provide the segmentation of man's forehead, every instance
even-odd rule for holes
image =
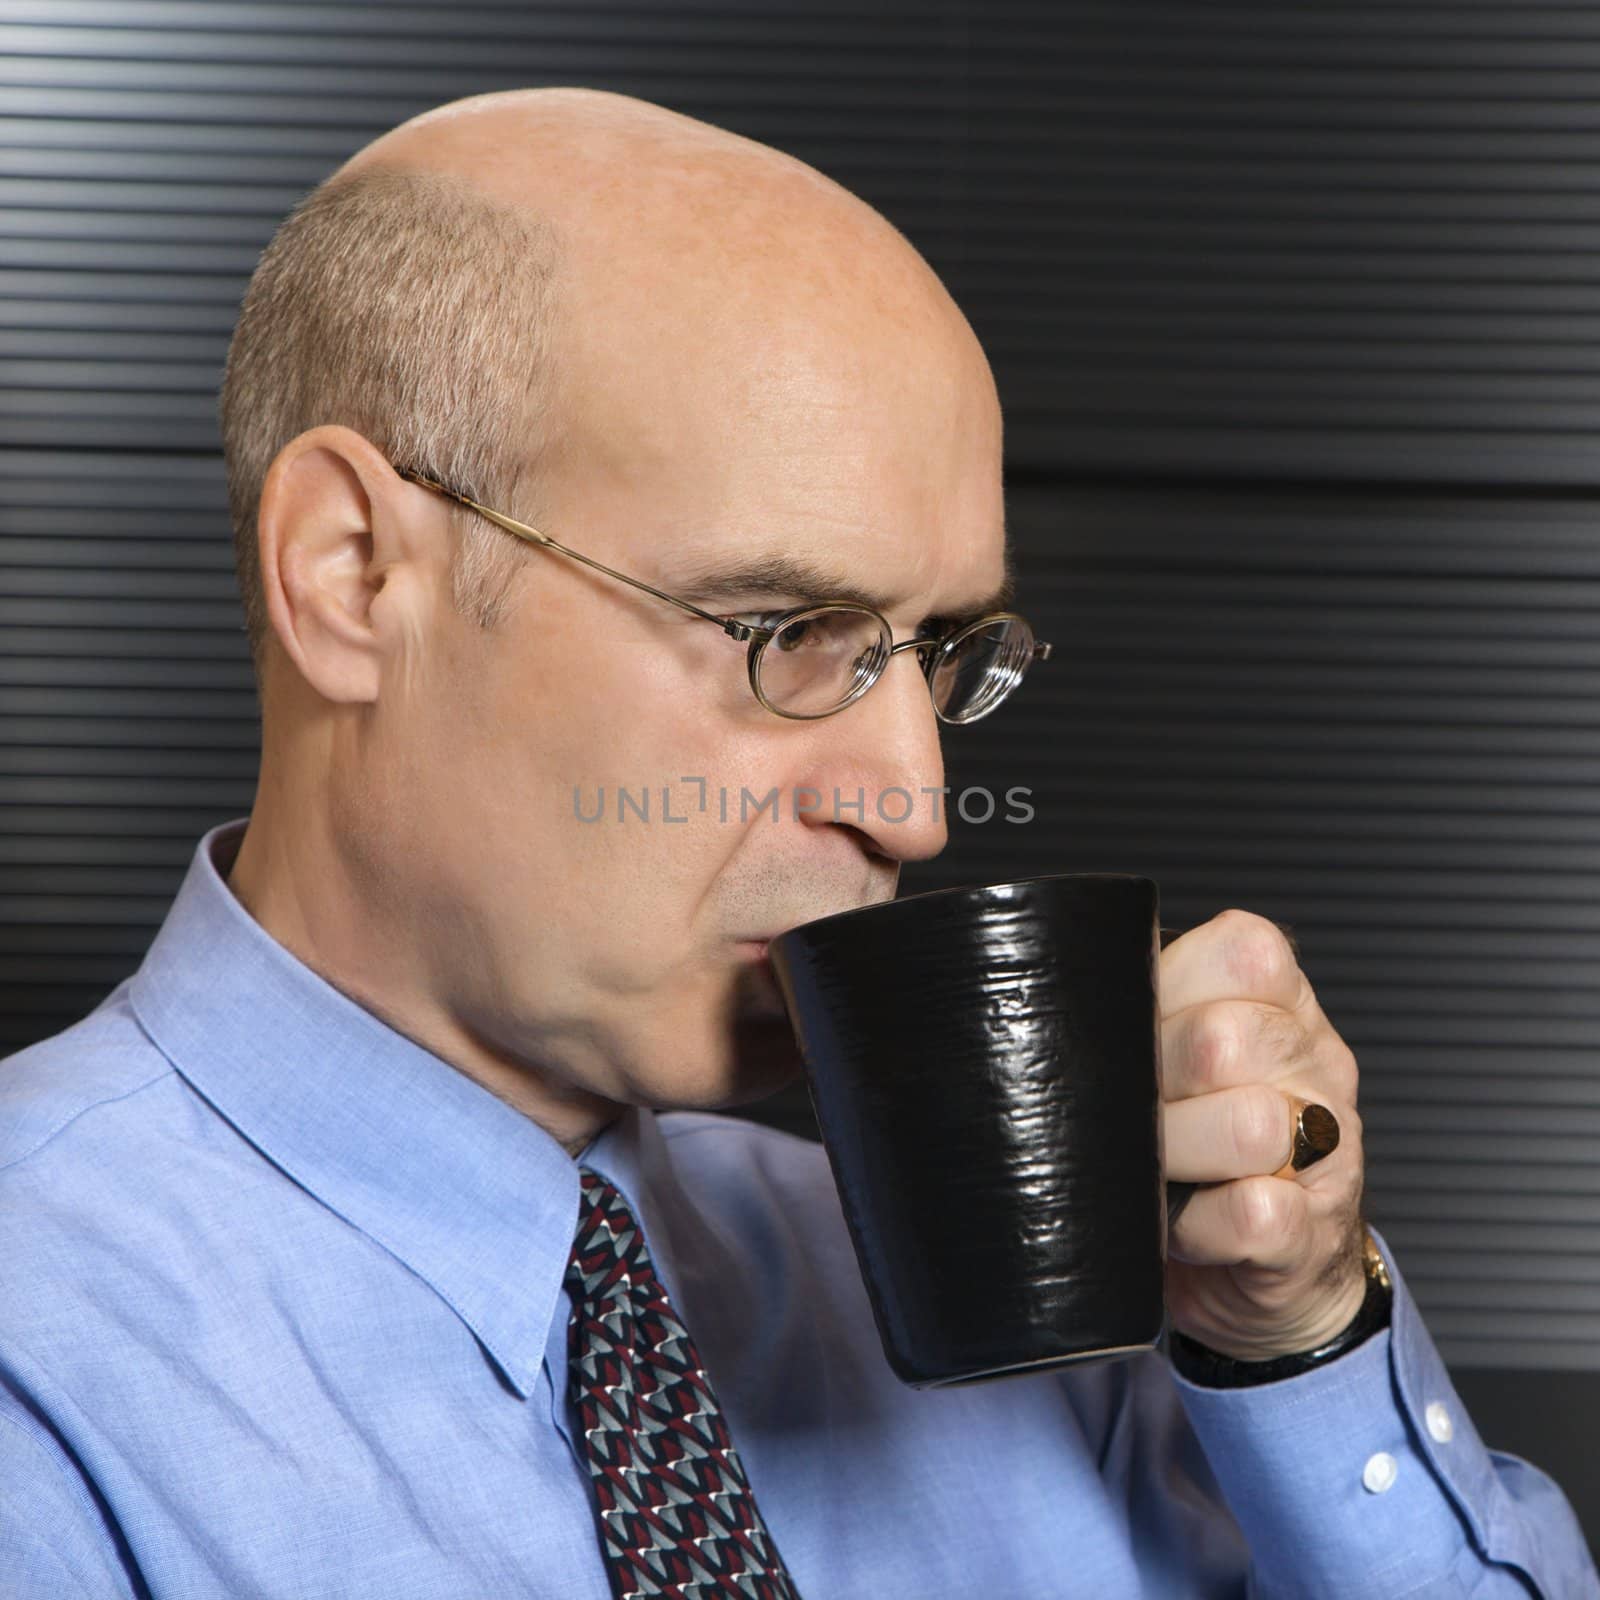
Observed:
[[[882,573],[888,563],[882,559],[870,562],[871,574],[864,572],[862,563],[786,549],[711,548],[669,558],[675,585],[681,596],[708,604],[759,598],[780,599],[797,605],[848,600],[888,614],[915,597],[925,599],[936,613],[953,619],[1008,608],[1014,594],[1014,579],[1002,534],[969,551],[969,559],[941,565],[935,589],[917,594],[920,573]]]

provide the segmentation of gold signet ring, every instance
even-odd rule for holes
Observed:
[[[1282,1178],[1291,1177],[1333,1152],[1340,1142],[1340,1128],[1336,1117],[1327,1107],[1287,1094],[1293,1115],[1292,1147],[1290,1159],[1271,1176]]]

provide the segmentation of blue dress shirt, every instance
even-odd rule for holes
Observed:
[[[609,1600],[588,1482],[567,1399],[565,1267],[578,1212],[578,1164],[540,1127],[325,983],[255,924],[224,882],[244,824],[208,832],[144,964],[85,1019],[0,1064],[0,1594],[8,1599]],[[1119,1600],[1124,1597],[1600,1596],[1600,1584],[1568,1502],[1546,1475],[1480,1443],[1397,1271],[1393,1327],[1324,1369],[1255,1389],[1205,1390],[1178,1379],[1159,1355],[936,1392],[902,1387],[885,1363],[821,1148],[734,1117],[627,1110],[579,1158],[613,1180],[635,1209],[671,1298],[696,1339],[766,1520],[805,1600]]]

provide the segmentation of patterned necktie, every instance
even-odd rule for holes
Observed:
[[[588,1168],[580,1168],[582,1191],[577,1232],[565,1282],[573,1304],[569,1327],[569,1381],[600,1515],[602,1547],[616,1600],[658,1595],[673,1600],[799,1600],[758,1509],[696,1348],[667,1299],[635,1217],[614,1185]]]

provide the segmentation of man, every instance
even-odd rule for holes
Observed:
[[[794,922],[893,896],[900,864],[940,850],[946,821],[935,808],[719,807],[715,795],[938,793],[941,716],[960,721],[967,689],[887,652],[869,612],[788,615],[819,601],[868,602],[900,641],[962,637],[976,680],[1028,644],[1007,611],[999,409],[985,358],[960,313],[908,243],[866,206],[793,159],[635,100],[572,89],[490,96],[443,108],[378,139],[301,206],[262,259],[231,349],[222,413],[246,612],[262,690],[264,763],[251,817],[208,833],[142,969],[81,1023],[4,1064],[0,1124],[0,1587],[14,1596],[873,1597],[1595,1595],[1600,1586],[1565,1498],[1542,1473],[1481,1446],[1386,1249],[1364,1252],[1355,1064],[1272,925],[1235,911],[1177,940],[1162,956],[1167,1175],[1199,1186],[1173,1229],[1167,1294],[1187,1376],[1157,1356],[934,1393],[900,1386],[884,1362],[820,1149],[718,1113],[792,1079],[798,1064],[763,945]],[[583,818],[596,795],[650,788],[673,816]],[[1301,1104],[1326,1108],[1342,1135],[1292,1160]]]

